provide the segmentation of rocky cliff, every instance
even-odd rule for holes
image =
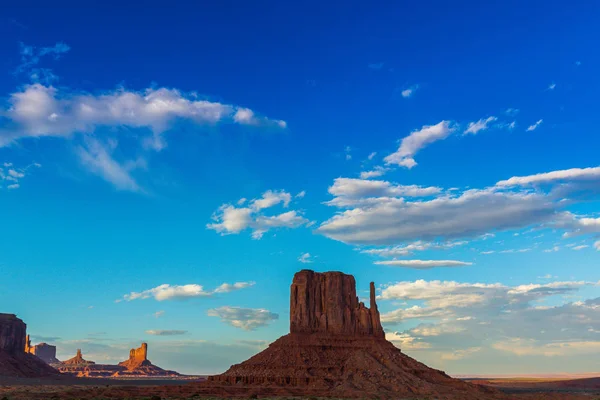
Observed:
[[[38,377],[49,376],[59,374],[57,371],[35,356],[25,352],[30,348],[26,333],[26,324],[14,314],[0,314],[0,376],[23,377]]]
[[[26,324],[14,314],[0,314],[0,351],[4,351],[5,353],[12,354],[20,353],[24,352],[26,345]]]

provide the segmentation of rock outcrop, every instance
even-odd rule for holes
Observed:
[[[148,348],[147,343],[142,343],[140,347],[132,349],[130,351],[129,359],[125,361],[119,363],[119,365],[127,368],[128,369],[134,369],[144,365],[151,364],[147,359],[147,350]]]
[[[129,359],[118,364],[120,367],[124,367],[125,371],[119,372],[116,376],[178,376],[179,374],[174,371],[165,370],[152,364],[147,357],[148,351],[148,347],[147,343],[142,343],[140,347],[135,349],[131,349]]]
[[[95,364],[95,362],[86,360],[83,358],[81,349],[77,349],[76,354],[75,356],[61,363],[61,364],[68,365],[90,365]]]
[[[92,361],[88,361],[83,358],[81,350],[79,348],[75,357],[58,364],[53,364],[61,373],[79,377],[145,377],[152,376],[171,377],[181,375],[174,371],[165,370],[152,364],[147,358],[148,345],[143,342],[140,348],[130,350],[129,359],[116,365],[102,364],[97,364]]]
[[[57,371],[35,356],[25,351],[30,349],[30,344],[27,339],[26,330],[26,324],[14,314],[0,314],[0,376],[21,377],[40,377],[58,375]]]
[[[356,296],[356,285],[354,277],[340,272],[316,273],[310,270],[303,270],[295,274],[291,287],[290,314],[290,333],[321,333],[334,335],[371,336],[378,338],[384,338],[384,332],[380,322],[379,314],[375,299],[375,288],[372,282],[370,286],[370,308],[366,307]]]
[[[31,341],[29,335],[27,335],[26,340],[25,352],[34,355],[42,360],[48,364],[59,363],[60,361],[56,357],[56,346],[50,345],[46,343],[40,343],[34,346],[31,345]]]
[[[385,338],[377,308],[374,283],[370,284],[370,308],[357,300],[354,277],[338,272],[318,273],[304,269],[295,275],[291,286],[290,317],[290,333],[273,342],[268,348],[244,362],[233,366],[223,374],[210,377],[207,382],[198,385],[200,394],[216,396],[300,396],[351,398],[394,398],[432,396],[436,398],[458,398],[466,400],[490,399],[495,395],[494,391],[451,378],[443,372],[428,367],[404,354]]]

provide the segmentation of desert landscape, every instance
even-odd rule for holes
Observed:
[[[455,379],[441,371],[430,368],[406,355],[385,338],[378,309],[374,282],[370,284],[369,307],[358,299],[354,277],[340,272],[317,273],[311,270],[302,270],[294,275],[290,290],[290,333],[270,344],[266,349],[240,364],[234,365],[223,374],[205,377],[184,376],[174,371],[165,371],[148,361],[148,347],[146,343],[130,351],[129,359],[116,365],[100,365],[84,359],[80,349],[74,357],[63,362],[56,360],[54,347],[45,343],[32,347],[24,323],[14,315],[0,313],[0,396],[9,399],[146,399],[239,398],[432,399],[588,399],[592,396],[600,396],[600,378],[573,379],[513,378],[499,378]]]
[[[598,98],[600,91],[600,0],[395,0],[391,1],[271,0],[145,0],[0,0],[0,400],[219,400],[230,399],[301,400],[600,400],[600,146]]]

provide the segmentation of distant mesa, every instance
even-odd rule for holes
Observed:
[[[210,377],[207,382],[197,384],[201,395],[224,396],[253,396],[257,397],[280,396],[303,396],[349,398],[394,398],[424,396],[439,398],[451,397],[469,400],[490,398],[496,394],[495,390],[453,379],[441,371],[430,368],[404,354],[385,338],[376,302],[374,282],[370,284],[370,308],[358,301],[354,277],[340,272],[319,273],[309,270],[303,270],[295,274],[291,285],[290,308],[290,333],[273,342],[268,348],[240,364],[234,365],[223,374]]]
[[[54,363],[58,363],[59,361],[56,357],[56,346],[50,345],[46,343],[42,342],[37,345],[33,346],[31,344],[30,335],[26,335],[26,341],[25,352],[34,355],[39,358],[43,361],[48,364]]]
[[[67,365],[91,365],[95,364],[95,362],[86,360],[83,358],[81,349],[77,349],[77,351],[75,357],[69,359],[63,362],[62,363],[62,364]]]
[[[14,314],[8,314],[0,313],[0,376],[15,377],[45,377],[58,375],[58,371],[47,364],[29,351],[31,347],[26,331],[26,324]]]
[[[169,377],[180,376],[177,372],[163,369],[154,365],[147,359],[148,347],[147,343],[142,343],[141,347],[130,350],[129,359],[116,365],[106,364],[97,364],[92,361],[85,360],[80,349],[77,350],[76,356],[68,360],[52,365],[62,373],[78,377],[91,377],[98,378],[103,377],[107,378],[128,377]]]

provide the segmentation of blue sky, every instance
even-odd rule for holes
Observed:
[[[377,3],[319,4],[264,1],[252,4],[229,2],[164,9],[155,3],[143,8],[105,1],[91,9],[65,2],[8,7],[0,18],[0,198],[3,234],[0,244],[0,311],[16,313],[26,321],[35,341],[55,342],[61,359],[82,348],[85,357],[100,362],[120,362],[139,341],[148,341],[150,360],[163,367],[189,373],[215,373],[243,360],[288,331],[289,283],[297,269],[338,270],[355,275],[361,297],[375,280],[387,337],[411,356],[454,374],[597,371],[600,340],[598,269],[600,242],[598,135],[596,131],[599,56],[596,50],[598,5],[584,2],[503,2],[495,5],[478,2]]]

